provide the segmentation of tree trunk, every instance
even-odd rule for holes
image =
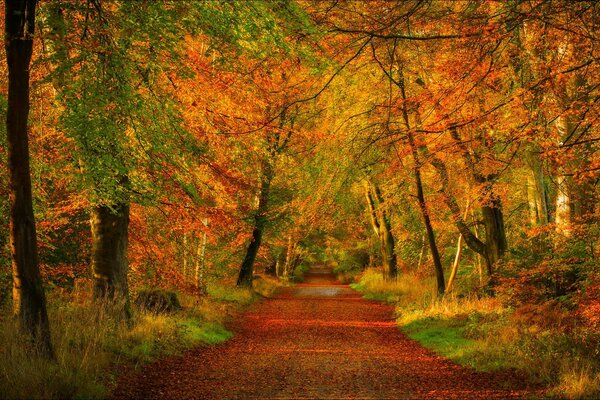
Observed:
[[[485,186],[485,190],[488,198],[488,204],[482,207],[482,214],[486,231],[485,243],[478,239],[467,226],[464,219],[461,215],[459,206],[451,192],[449,185],[449,178],[446,166],[440,159],[433,157],[431,162],[438,172],[440,176],[446,202],[455,219],[455,224],[460,233],[462,233],[466,244],[474,251],[484,256],[488,273],[491,279],[494,271],[493,266],[503,255],[507,248],[507,244],[500,199],[493,192],[492,185],[493,181],[492,177],[481,175],[476,169],[475,161],[464,143],[461,139],[456,128],[452,126],[449,130],[452,137],[461,150],[463,158],[472,175],[474,181]]]
[[[463,236],[460,232],[457,242],[457,247],[454,261],[452,266],[450,275],[447,284],[446,291],[450,291],[456,276],[460,259],[462,252],[462,248]],[[468,215],[470,202],[467,202],[463,219],[464,217],[465,221]]]
[[[546,188],[544,182],[544,175],[542,166],[542,162],[538,153],[538,150],[534,148],[526,151],[526,158],[529,169],[527,179],[527,191],[529,207],[530,219],[531,225],[534,226],[545,225],[549,223],[549,211],[548,209]]]
[[[484,282],[484,275],[482,262],[482,258],[481,254],[475,251],[474,254],[478,272],[480,285],[483,286]],[[478,227],[476,223],[476,219],[475,214],[473,209],[470,210],[471,217],[471,221],[474,225],[473,232],[476,239],[479,240],[480,236]]]
[[[397,261],[395,251],[395,240],[392,233],[392,228],[388,210],[385,209],[385,204],[379,188],[374,185],[373,190],[379,206],[380,230],[380,240],[382,244],[382,256],[384,265],[384,269],[386,272],[385,279],[392,281],[397,279],[398,272],[397,267]]]
[[[95,299],[112,303],[120,308],[124,317],[129,321],[131,317],[128,293],[128,260],[127,256],[128,244],[129,204],[122,203],[110,207],[106,205],[99,205],[92,208],[91,215],[92,245],[92,267],[94,282],[94,289],[93,294]]]
[[[296,243],[293,239],[291,233],[288,237],[288,243],[283,271],[284,277],[289,277],[293,269],[293,264],[295,255]]]
[[[187,249],[188,245],[188,236],[184,231],[183,235],[182,246],[182,257],[183,271],[182,269],[183,277],[184,281],[186,281],[187,271],[188,257],[188,253]]]
[[[416,143],[411,129],[406,102],[407,100],[403,73],[401,71],[398,85],[403,99],[402,112],[414,165],[413,168],[418,202],[419,206],[425,226],[435,271],[437,286],[437,291],[439,296],[443,296],[445,289],[445,285],[444,272],[436,242],[434,231],[432,226],[426,201],[425,200],[420,168],[421,168],[419,153],[419,148]],[[420,148],[425,148],[425,146],[420,146]]]
[[[207,238],[207,233],[203,232],[202,240],[198,242],[197,253],[195,264],[195,283],[199,294],[203,295],[207,294],[206,271],[206,261],[205,257]],[[204,218],[202,222],[205,227],[208,228],[208,219]]]
[[[13,313],[19,320],[21,328],[32,337],[34,344],[46,358],[54,358],[46,306],[46,300],[38,263],[36,229],[33,211],[27,127],[29,110],[29,68],[32,55],[36,0],[6,0],[5,5],[5,45],[8,68],[8,103],[6,119],[8,146],[8,161],[10,188],[10,238],[13,278]]]
[[[384,280],[395,280],[397,277],[397,261],[395,253],[395,241],[391,229],[391,223],[388,212],[384,208],[385,204],[379,188],[371,182],[365,181],[366,196],[373,229],[379,239],[382,262]],[[375,204],[375,198],[378,204]]]
[[[277,256],[276,264],[275,266],[276,276],[282,279],[284,272],[285,258],[285,254],[284,250],[281,250]]]
[[[583,173],[589,169],[594,156],[593,148],[590,141],[583,140],[588,132],[593,132],[590,127],[582,123],[589,109],[583,106],[590,101],[589,94],[590,90],[586,75],[577,74],[569,86],[565,81],[559,89],[558,99],[565,111],[565,115],[559,116],[556,120],[556,128],[561,138],[559,146],[565,148],[564,152],[570,152],[558,168],[556,208],[556,221],[557,229],[567,236],[571,235],[571,223],[582,218],[592,216],[597,203],[597,191],[594,187],[595,182],[593,177],[586,177]],[[568,52],[576,51],[570,45]],[[575,179],[576,175],[581,175],[581,179]]]
[[[248,247],[238,275],[237,286],[241,287],[252,288],[254,263],[260,247],[263,233],[267,220],[268,204],[270,187],[273,176],[272,166],[266,161],[263,165],[263,172],[261,180],[261,184],[258,207],[254,219],[254,225],[251,242]]]
[[[417,197],[419,206],[425,226],[430,249],[435,270],[438,295],[442,296],[445,291],[445,282],[443,268],[435,239],[435,235],[433,229],[430,219],[428,208],[425,200],[420,171],[419,160],[416,145],[411,133],[409,133],[409,141],[413,157],[414,167],[415,184],[417,189]]]
[[[492,205],[482,207],[482,213],[486,235],[486,264],[488,275],[491,277],[493,273],[493,267],[497,261],[502,258],[507,248],[507,243],[504,225],[502,212],[499,206],[499,199],[492,199]]]
[[[426,241],[426,236],[424,235],[423,234],[422,239],[421,250],[419,256],[417,267],[417,270],[419,270],[423,262],[427,252],[428,244]]]
[[[457,242],[457,247],[454,261],[452,267],[450,275],[447,283],[446,290],[448,293],[451,289],[457,273],[459,262],[462,252],[462,241],[463,237],[460,233]]]

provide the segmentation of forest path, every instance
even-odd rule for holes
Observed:
[[[275,297],[259,303],[237,321],[235,338],[219,346],[199,348],[188,352],[183,356],[167,358],[144,367],[141,372],[124,378],[114,394],[117,399],[146,398],[183,399],[429,399],[472,399],[519,398],[535,394],[521,380],[511,374],[476,373],[433,354],[400,332],[393,318],[394,307],[366,300],[348,286],[339,284],[330,270],[315,267],[305,275],[305,283],[284,289]]]

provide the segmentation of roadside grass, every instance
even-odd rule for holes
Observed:
[[[0,317],[0,398],[52,399],[102,399],[110,396],[110,392],[116,383],[115,371],[120,369],[119,365],[132,367],[155,360],[163,356],[180,354],[185,350],[198,345],[214,345],[226,341],[234,335],[224,327],[229,318],[259,298],[253,291],[227,287],[209,286],[209,296],[202,298],[186,295],[180,295],[183,310],[164,314],[135,309],[133,328],[129,328],[123,323],[115,319],[110,311],[93,303],[86,294],[78,293],[65,294],[50,293],[48,300],[52,337],[56,355],[56,362],[50,362],[28,350],[27,338],[18,331],[12,318]],[[277,287],[274,280],[263,280],[258,286],[262,296],[272,294]],[[11,315],[8,309],[0,314],[6,316]]]
[[[515,369],[528,375],[532,381],[549,386],[548,395],[577,399],[600,398],[600,335],[576,324],[566,325],[555,322],[561,319],[549,311],[534,318],[522,315],[525,311],[504,306],[498,299],[451,293],[439,301],[435,297],[433,281],[417,284],[416,277],[408,274],[402,275],[397,282],[384,282],[379,271],[367,270],[357,284],[351,286],[363,293],[364,297],[396,304],[397,321],[400,328],[410,337],[435,352],[479,371],[493,371]]]
[[[434,296],[433,290],[430,290],[422,284],[420,279],[412,275],[405,275],[399,280],[392,282],[387,282],[382,279],[380,271],[373,269],[369,269],[364,272],[358,282],[350,284],[352,288],[362,293],[367,299],[385,302],[391,304],[395,304],[399,302],[402,296],[409,303],[414,302],[420,304],[429,298]]]

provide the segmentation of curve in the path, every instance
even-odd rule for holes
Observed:
[[[496,374],[478,373],[437,356],[402,334],[395,324],[392,307],[363,299],[347,285],[339,284],[329,269],[313,268],[305,277],[305,283],[284,289],[274,298],[263,301],[239,319],[234,338],[221,345],[196,349],[180,357],[168,358],[147,366],[139,373],[124,379],[115,394],[115,398],[214,399],[489,399],[519,398],[536,394],[524,381],[511,374]]]

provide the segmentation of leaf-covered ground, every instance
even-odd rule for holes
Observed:
[[[308,273],[304,284],[286,288],[276,297],[260,303],[238,320],[235,337],[224,344],[196,349],[182,356],[164,359],[123,377],[114,394],[115,399],[147,398],[242,399],[410,399],[416,398],[473,399],[540,397],[543,393],[514,374],[480,373],[457,365],[430,352],[400,332],[393,319],[393,307],[366,300],[346,285],[340,285],[329,271],[315,268]]]

